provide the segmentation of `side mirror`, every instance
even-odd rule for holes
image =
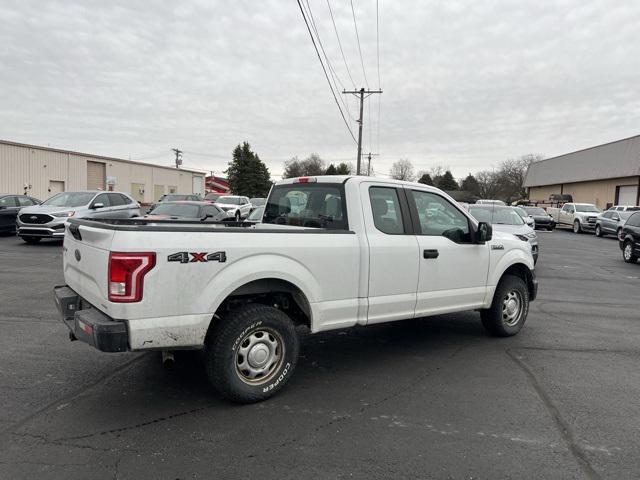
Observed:
[[[475,232],[475,236],[474,243],[483,244],[492,239],[492,227],[490,223],[484,222],[479,222],[477,229]]]
[[[89,208],[96,209],[102,208],[104,207],[104,203],[98,202],[99,203],[95,203]]]

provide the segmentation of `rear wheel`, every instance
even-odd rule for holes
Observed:
[[[23,241],[24,241],[29,244],[36,244],[40,242],[42,238],[38,237],[26,236],[22,236]]]
[[[241,214],[239,210],[237,212],[236,210],[235,217],[235,221],[241,221]]]
[[[602,237],[602,234],[601,227],[598,223],[595,228],[595,235],[598,237]]]
[[[628,240],[624,242],[623,247],[623,258],[626,263],[636,263],[638,258],[637,255],[634,254],[633,249],[633,245],[631,241]]]
[[[619,240],[623,240],[622,232],[622,228],[618,228],[616,234],[616,235]]]
[[[573,232],[577,234],[581,233],[582,231],[582,230],[581,226],[578,220],[575,220],[573,226]]]
[[[292,375],[297,362],[299,347],[299,340],[293,323],[288,316],[276,308],[260,304],[249,304],[232,311],[215,327],[207,341],[205,353],[206,370],[210,380],[216,390],[227,399],[240,403],[251,403],[264,400],[272,396],[282,389]]]
[[[529,293],[526,285],[523,279],[517,276],[507,274],[501,280],[495,292],[491,307],[485,310],[481,310],[481,314],[482,324],[489,333],[495,336],[505,337],[517,334],[523,326],[527,318],[529,307]]]

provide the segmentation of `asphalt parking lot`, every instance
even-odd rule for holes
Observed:
[[[159,353],[103,354],[79,342],[69,342],[66,329],[58,319],[51,293],[52,286],[63,283],[60,244],[25,245],[15,237],[0,237],[0,453],[0,478],[76,479],[305,478],[516,478],[638,478],[640,474],[640,321],[638,293],[640,265],[625,265],[615,239],[558,231],[540,232],[541,256],[537,269],[540,284],[539,299],[532,304],[527,324],[517,337],[496,340],[485,335],[476,312],[306,336],[296,374],[281,394],[266,402],[248,406],[235,406],[218,399],[205,381],[196,352],[180,355],[173,370],[162,369]]]

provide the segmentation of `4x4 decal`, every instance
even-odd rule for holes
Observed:
[[[178,252],[168,256],[168,262],[193,263],[204,263],[213,261],[217,261],[222,263],[226,262],[226,252],[222,251],[212,253],[204,252]]]

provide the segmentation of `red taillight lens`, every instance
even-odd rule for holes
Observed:
[[[155,265],[155,253],[125,253],[111,252],[109,259],[108,288],[108,297],[111,302],[131,303],[141,301],[143,294],[143,283],[144,277]]]
[[[317,182],[317,178],[313,177],[300,177],[296,179],[295,178],[294,183],[313,183]]]

